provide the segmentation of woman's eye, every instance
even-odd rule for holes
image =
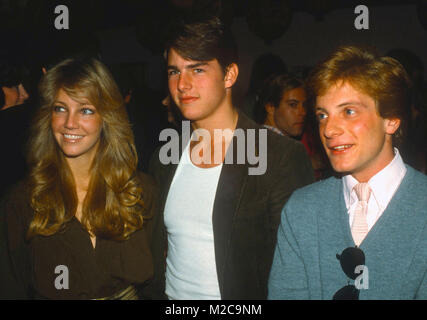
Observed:
[[[81,110],[82,113],[86,115],[90,115],[95,113],[95,111],[91,109],[87,108],[85,108]]]
[[[57,112],[64,112],[65,110],[66,109],[62,106],[54,106],[54,111]]]

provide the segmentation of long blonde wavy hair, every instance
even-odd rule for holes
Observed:
[[[137,172],[137,156],[133,135],[121,94],[109,71],[102,63],[95,59],[67,59],[56,65],[44,75],[39,85],[41,104],[33,123],[28,158],[30,169],[30,203],[34,211],[34,215],[29,227],[27,238],[31,238],[37,235],[49,236],[64,230],[67,223],[75,216],[78,202],[74,178],[66,159],[54,138],[51,127],[52,112],[54,107],[54,102],[60,89],[75,100],[86,99],[95,107],[103,122],[99,146],[91,166],[90,181],[85,199],[82,206],[81,224],[95,236],[107,239],[124,240],[131,234],[142,227],[144,216],[144,204],[142,200],[142,188]]]

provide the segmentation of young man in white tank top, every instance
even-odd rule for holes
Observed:
[[[260,138],[262,128],[239,112],[232,104],[232,87],[238,78],[237,54],[229,31],[217,17],[206,21],[181,24],[176,27],[167,45],[166,51],[170,96],[181,112],[184,118],[189,120],[193,131],[190,141],[182,143],[179,163],[162,164],[161,154],[155,154],[149,169],[161,187],[160,210],[153,234],[153,255],[156,262],[154,283],[159,294],[153,298],[184,299],[265,299],[267,294],[267,279],[272,260],[276,232],[282,207],[294,189],[313,182],[313,175],[309,160],[303,146],[299,143],[271,132],[265,132],[266,139],[252,146],[266,161],[265,171],[258,175],[251,175],[246,153],[243,162],[237,163],[235,156],[231,164],[224,160],[229,153],[243,152],[236,148],[231,151],[229,147],[236,137],[236,131],[241,132],[246,144],[245,154],[250,148],[248,131],[253,130]],[[219,131],[235,133],[233,138],[216,139],[214,133]]]

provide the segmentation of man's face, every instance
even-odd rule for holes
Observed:
[[[374,175],[385,167],[394,157],[392,145],[392,135],[397,129],[400,123],[399,119],[385,119],[380,116],[377,110],[375,101],[369,96],[357,90],[347,82],[342,82],[329,88],[324,95],[316,97],[316,114],[319,124],[319,131],[322,142],[334,170],[338,172],[351,174],[360,182],[366,182]]]
[[[302,88],[294,88],[296,89],[289,90],[284,93],[278,107],[274,109],[274,120],[277,126],[283,133],[291,136],[296,137],[301,135],[303,130],[306,113],[304,103],[306,99],[305,90]]]
[[[225,80],[225,75],[220,65],[216,59],[205,62],[183,59],[174,49],[170,49],[168,56],[168,83],[171,97],[180,110],[183,116],[189,120],[196,121],[205,120],[217,112],[225,106],[227,84]]]

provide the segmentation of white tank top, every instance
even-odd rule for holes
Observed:
[[[223,164],[210,168],[199,168],[191,162],[189,154],[189,144],[187,144],[177,168],[166,201],[164,213],[164,220],[168,235],[168,246],[166,274],[166,293],[169,299],[186,299],[190,300],[221,299],[218,282],[215,257],[212,221],[212,215],[217,186]]]

